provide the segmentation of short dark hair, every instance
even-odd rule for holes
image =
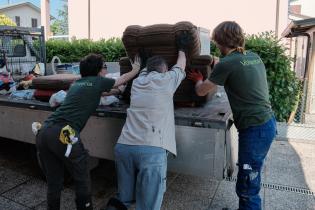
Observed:
[[[154,57],[150,57],[147,61],[147,65],[146,65],[148,73],[149,72],[155,71],[161,73],[162,73],[162,69],[163,65],[166,65],[166,67],[168,66],[166,61],[163,57],[159,56],[152,56]]]
[[[99,54],[95,54],[91,53],[83,58],[80,62],[80,73],[82,77],[93,76],[97,76],[100,71],[102,70],[104,61],[103,60],[103,56]]]
[[[245,39],[243,30],[242,29],[239,24],[233,21],[225,21],[216,26],[217,27],[213,30],[212,37],[213,41],[220,45],[224,47],[233,48],[237,48],[239,47],[244,48]]]

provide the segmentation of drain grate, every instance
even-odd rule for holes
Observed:
[[[261,186],[261,187],[269,189],[277,190],[282,191],[292,192],[294,193],[307,195],[314,196],[315,194],[315,192],[310,191],[309,189],[296,187],[281,185],[278,184],[264,183],[262,181]],[[223,179],[226,181],[235,182],[237,181],[237,178],[235,177],[227,177]]]

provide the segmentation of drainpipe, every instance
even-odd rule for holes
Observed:
[[[278,37],[279,23],[279,12],[280,4],[280,0],[277,0],[276,5],[276,18],[275,29],[275,33],[277,39]]]
[[[50,0],[41,0],[41,25],[44,26],[45,36],[45,40],[47,40],[50,36],[51,35],[50,32]]]
[[[90,11],[90,0],[88,0],[88,39],[91,39],[91,24],[90,26],[91,22],[90,19],[91,21],[90,14],[91,14]]]

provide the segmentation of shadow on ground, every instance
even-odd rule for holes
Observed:
[[[272,146],[265,163],[262,178],[263,183],[269,184],[267,188],[262,188],[261,193],[263,205],[265,210],[299,209],[304,210],[315,210],[315,200],[314,195],[309,195],[298,192],[289,192],[293,189],[307,190],[315,192],[315,141],[307,143],[296,141],[275,141]],[[46,191],[47,187],[33,154],[33,145],[18,142],[4,139],[0,139],[0,209],[16,210],[33,209],[37,210],[46,209]],[[212,180],[208,178],[196,177],[172,173],[168,173],[167,190],[164,197],[162,210],[214,210],[226,207],[237,210],[238,200],[235,193],[235,182],[218,180]],[[96,210],[105,204],[108,198],[115,195],[116,189],[116,183],[115,166],[113,161],[101,160],[99,166],[91,171],[93,194],[93,201]],[[66,183],[65,188],[62,194],[62,209],[75,209],[74,200],[74,187],[72,183]],[[288,190],[271,189],[271,186],[286,186]]]

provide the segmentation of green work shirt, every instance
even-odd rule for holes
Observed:
[[[70,88],[64,101],[61,105],[45,122],[45,127],[57,123],[66,123],[79,132],[83,129],[86,123],[89,118],[95,111],[99,104],[102,92],[107,92],[111,90],[115,82],[115,79],[104,78],[100,76],[88,76],[76,81]]]
[[[266,75],[266,69],[260,57],[255,53],[248,51],[245,54],[234,51],[220,60],[220,61],[214,68],[209,80],[216,84],[224,86],[226,92],[228,97],[233,114],[234,121],[237,128],[242,129],[252,126],[260,125],[268,121],[273,115],[269,98],[269,93]]]

